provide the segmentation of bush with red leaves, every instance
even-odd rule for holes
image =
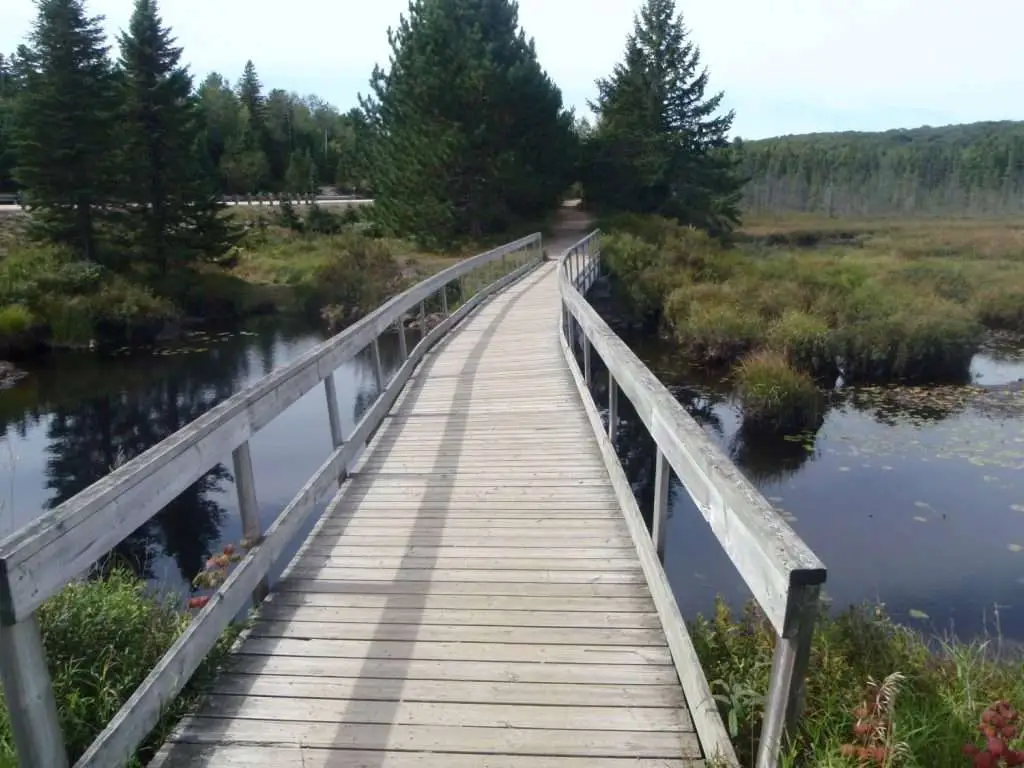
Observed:
[[[1012,748],[1011,743],[1020,736],[1020,714],[1006,701],[999,701],[992,704],[983,712],[978,730],[985,740],[985,744],[981,748],[975,744],[968,744],[963,747],[963,753],[972,759],[972,768],[1011,768],[1015,766],[1024,766],[1024,750]]]
[[[193,587],[197,589],[205,588],[216,590],[226,579],[231,565],[241,560],[243,556],[239,550],[248,551],[257,543],[244,538],[238,546],[230,543],[224,546],[221,552],[210,557],[207,561],[203,570],[193,580]],[[197,595],[190,598],[187,602],[187,607],[191,610],[198,610],[206,606],[212,595]]]

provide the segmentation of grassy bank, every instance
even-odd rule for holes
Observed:
[[[752,221],[727,245],[663,219],[629,216],[604,221],[603,256],[636,320],[674,340],[688,358],[700,363],[733,368],[748,356],[762,353],[785,357],[793,371],[830,384],[840,372],[848,383],[963,381],[987,329],[1024,331],[1024,223],[979,220],[843,221],[802,217]],[[778,382],[787,379],[806,391],[806,379],[774,370]]]
[[[805,713],[797,736],[785,749],[781,765],[820,768],[884,767],[927,768],[1022,765],[1017,762],[988,762],[965,755],[965,745],[988,746],[979,729],[990,705],[1002,701],[1024,709],[1024,660],[998,655],[996,641],[965,643],[949,640],[928,643],[922,635],[889,620],[881,609],[857,608],[821,622],[815,637],[807,686]],[[774,631],[757,609],[749,606],[741,615],[734,615],[721,603],[714,616],[691,624],[695,646],[743,766],[753,766],[774,644]],[[992,752],[1006,748],[1024,749],[1018,730],[1003,732],[1002,745],[990,744]]]
[[[113,570],[105,579],[74,582],[43,604],[38,615],[69,759],[74,762],[105,727],[191,620],[177,596],[161,597],[148,592],[145,584],[126,571]],[[186,692],[171,705],[132,765],[144,765],[173,723],[195,703],[197,687],[216,670],[237,634],[230,630],[200,668]],[[7,713],[0,691],[0,768],[15,768],[17,764]]]
[[[0,359],[24,357],[44,347],[80,347],[95,342],[119,345],[145,343],[177,332],[181,327],[235,321],[258,314],[280,313],[303,314],[315,319],[328,316],[335,327],[343,326],[382,303],[389,296],[469,255],[489,247],[492,242],[465,243],[447,253],[422,253],[403,240],[385,236],[368,221],[365,209],[353,207],[336,212],[323,208],[293,209],[232,207],[225,214],[239,219],[245,231],[237,246],[217,263],[179,270],[159,278],[134,279],[132,274],[113,274],[95,265],[73,261],[59,249],[31,243],[25,234],[23,217],[5,217],[0,232]],[[514,231],[497,239],[512,239],[520,234]]]

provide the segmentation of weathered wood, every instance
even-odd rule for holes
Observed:
[[[650,433],[777,631],[782,631],[787,610],[789,586],[820,584],[825,580],[825,567],[786,522],[706,435],[678,402],[575,289],[566,275],[560,271],[559,276],[562,298],[568,311],[615,377],[621,392],[627,396]]]
[[[521,271],[486,288],[433,330],[417,347],[401,367],[387,388],[362,417],[348,442],[337,448],[279,516],[258,545],[251,549],[150,674],[76,764],[76,768],[122,764],[156,723],[163,708],[181,689],[242,606],[245,596],[253,591],[292,540],[322,497],[339,479],[358,451],[370,438],[395,402],[413,371],[427,351],[456,323],[491,293],[524,274],[536,264],[524,265]]]
[[[382,393],[386,388],[387,383],[383,367],[380,349],[379,338],[375,338],[371,344],[374,375],[378,393]]]
[[[402,316],[445,285],[501,258],[504,254],[536,248],[541,236],[534,234],[450,266],[390,300],[353,325],[220,405],[67,501],[0,542],[0,620],[10,624],[31,614],[46,598],[89,567],[236,448],[375,339]],[[536,258],[487,290],[500,289],[540,262]]]
[[[398,338],[399,348],[399,355],[401,362],[408,358],[408,352],[405,326],[404,321],[404,317],[400,317],[395,321],[395,326]]]
[[[210,731],[214,723],[225,722],[224,748],[274,745],[273,727],[279,727],[282,744],[309,743],[299,729],[331,724],[331,745],[359,750],[375,725],[387,726],[389,736],[373,749],[424,752],[423,729],[456,727],[444,751],[485,756],[517,751],[528,730],[585,734],[577,747],[542,746],[558,755],[651,755],[673,762],[700,756],[663,630],[605,470],[552,330],[558,318],[554,269],[542,269],[464,319],[438,352],[424,358],[357,464],[245,638],[231,666],[231,685],[217,688],[199,715],[184,722],[162,753],[169,760],[183,742],[221,738]],[[570,458],[566,464],[552,463],[548,450]],[[260,731],[238,731],[244,722],[260,722]],[[617,729],[617,741],[598,735]],[[601,685],[627,686],[615,694]]]
[[[333,373],[324,379],[325,391],[332,444],[334,448],[340,447],[344,441],[339,405],[334,375]]]
[[[232,456],[235,484],[242,526],[243,539],[248,543],[256,544],[262,536],[259,507],[256,493],[250,447],[248,440],[233,451]],[[252,595],[253,602],[256,606],[264,599],[269,590],[269,578],[264,575],[255,588]]]
[[[609,370],[608,379],[608,436],[610,441],[614,445],[617,437],[618,427],[618,387],[613,374]]]
[[[652,537],[659,559],[664,560],[666,537],[666,528],[669,505],[669,483],[671,471],[666,458],[660,449],[656,447],[656,464],[654,488],[652,523]]]
[[[724,768],[739,768],[739,763],[683,619],[671,587],[637,504],[631,485],[623,470],[615,450],[604,429],[597,408],[573,362],[574,358],[567,339],[561,338],[563,354],[582,399],[583,405],[608,471],[652,598],[662,622],[675,671],[681,684],[704,753],[717,759]]]
[[[0,680],[3,684],[5,708],[8,714],[20,766],[49,766],[64,768],[68,763],[56,705],[39,628],[35,616],[13,625],[0,625]]]

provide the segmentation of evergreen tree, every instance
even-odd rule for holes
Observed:
[[[114,184],[113,158],[116,139],[114,84],[101,24],[102,17],[88,17],[82,0],[37,0],[38,11],[25,52],[24,90],[17,99],[13,138],[17,159],[14,177],[24,189],[24,201],[33,209],[32,230],[37,235],[68,246],[81,258],[103,262],[105,256],[98,246],[98,224],[111,198]]]
[[[262,91],[262,84],[258,76],[252,60],[247,60],[243,73],[237,87],[239,101],[248,113],[250,132],[247,139],[251,144],[250,149],[261,146],[265,124],[266,103]]]
[[[588,152],[591,170],[586,180],[586,197],[601,206],[673,216],[683,222],[718,232],[730,229],[738,221],[738,204],[743,181],[736,171],[733,155],[725,151],[734,113],[720,111],[723,93],[708,95],[709,74],[701,65],[699,48],[693,43],[673,0],[646,0],[627,41],[624,59],[608,79],[598,81],[599,98],[592,106],[600,120]]]
[[[445,241],[463,235],[499,231],[517,219],[536,217],[555,204],[571,181],[573,146],[572,115],[562,110],[561,93],[539,66],[533,44],[519,28],[517,4],[508,0],[414,0],[396,30],[388,30],[392,55],[388,72],[376,67],[371,81],[373,96],[362,102],[374,134],[372,182],[378,201],[373,208],[385,226],[428,242]]]
[[[173,266],[221,256],[230,245],[233,234],[224,219],[213,181],[205,172],[200,160],[201,132],[197,100],[192,94],[192,77],[180,63],[181,49],[175,46],[170,30],[164,25],[158,11],[157,0],[136,0],[128,31],[120,35],[120,87],[123,142],[122,156],[121,197],[126,212],[124,222],[128,243],[134,256],[143,258],[162,276]]]

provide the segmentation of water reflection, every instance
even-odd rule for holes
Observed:
[[[830,569],[826,593],[836,608],[867,600],[885,603],[898,618],[927,629],[972,636],[994,631],[993,617],[999,615],[999,631],[1010,639],[1024,639],[1024,499],[1019,480],[1024,464],[1024,393],[1018,380],[1024,375],[1024,356],[1019,339],[1013,352],[1004,341],[998,356],[978,355],[969,386],[848,388],[831,393],[821,428],[785,439],[750,432],[743,425],[722,372],[688,369],[671,346],[648,334],[621,332],[635,353],[655,372],[693,417],[791,524]],[[749,599],[749,592],[677,478],[672,477],[665,567],[684,616],[709,611],[717,593],[736,603]],[[616,447],[643,513],[649,517],[653,493],[655,447],[622,396],[619,401],[620,437]],[[603,368],[594,385],[597,401],[607,407]],[[593,303],[607,317],[615,308],[599,299]]]
[[[44,510],[54,508],[234,394],[309,349],[324,338],[316,329],[278,324],[258,325],[245,331],[203,334],[175,347],[102,357],[84,354],[55,356],[33,368],[23,385],[0,393],[0,537],[20,528]],[[228,455],[147,523],[121,543],[104,563],[124,563],[161,586],[184,591],[212,553],[242,536]],[[251,442],[262,523],[267,527],[328,454],[331,448],[323,388],[319,386],[291,406],[285,415],[268,425]],[[350,430],[378,393],[368,353],[362,353],[335,373],[344,429]],[[399,366],[397,344],[385,337],[381,356],[388,376]]]

